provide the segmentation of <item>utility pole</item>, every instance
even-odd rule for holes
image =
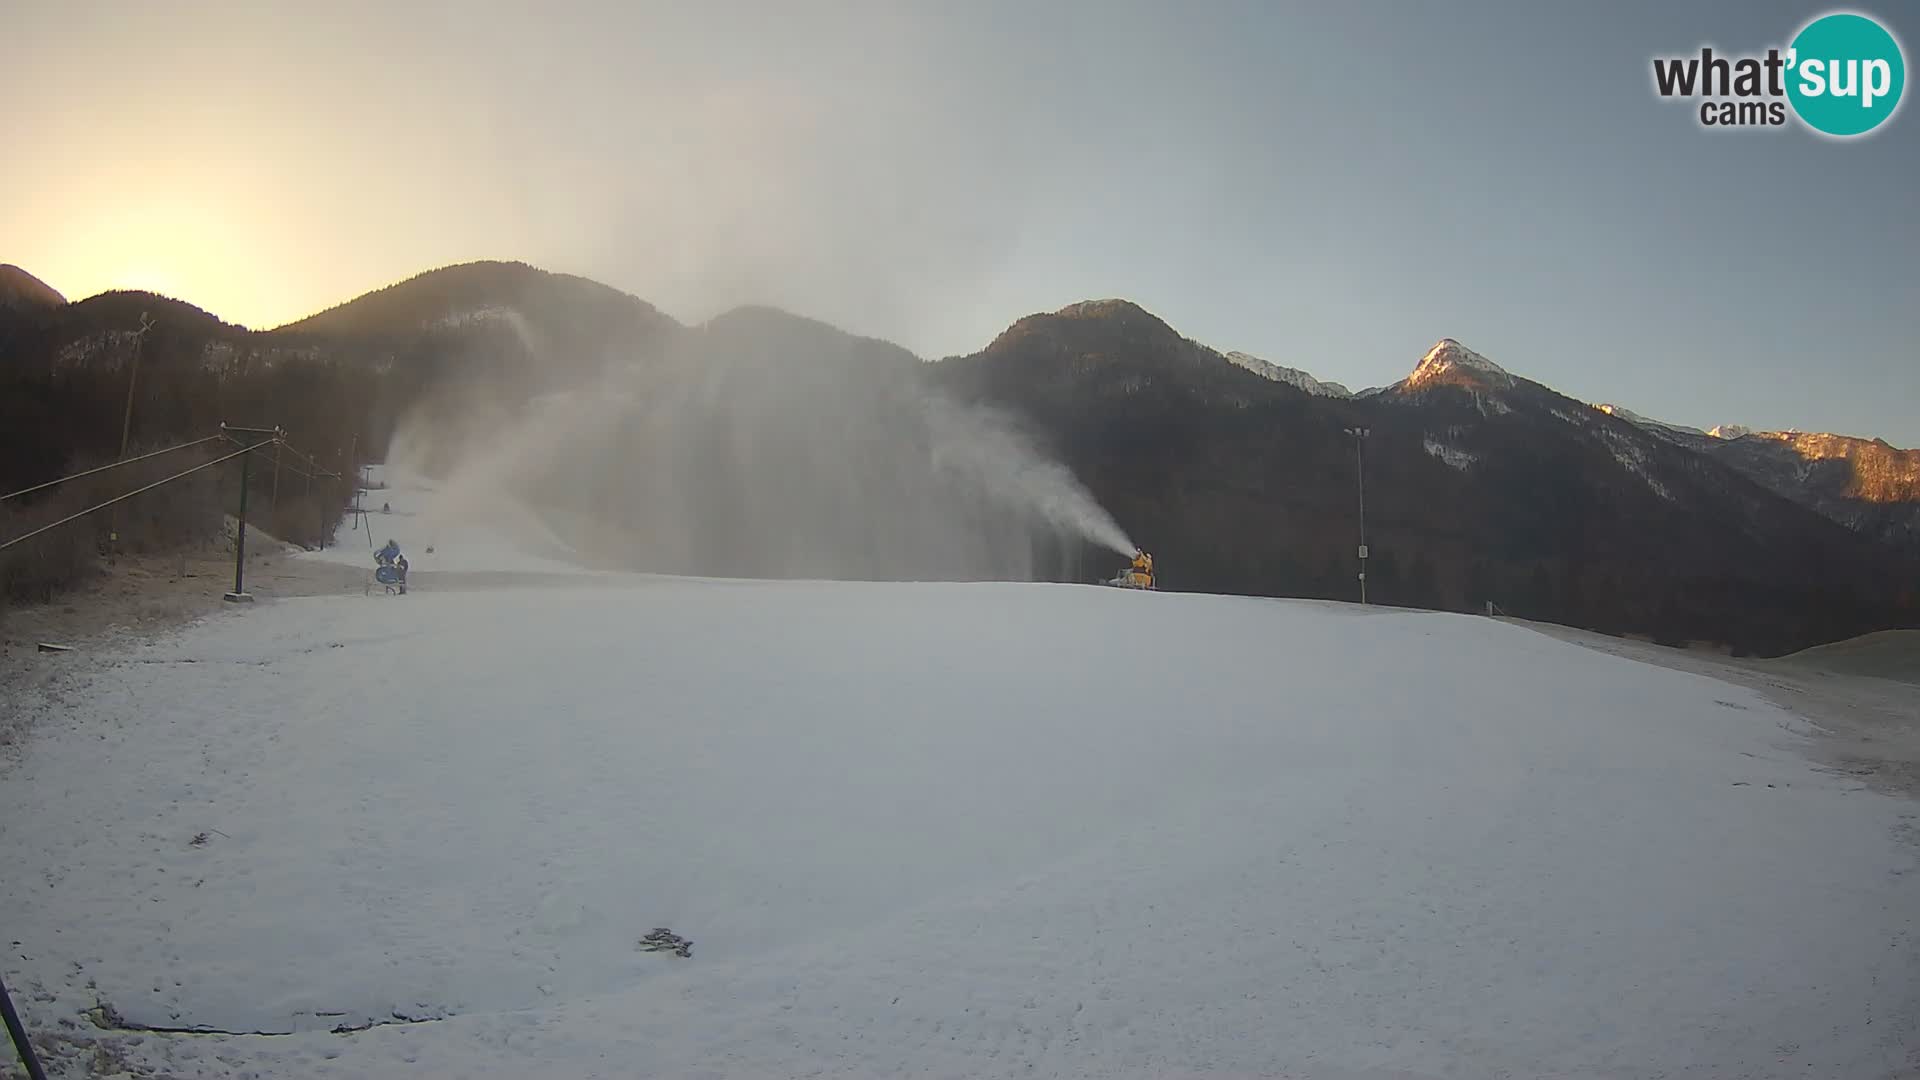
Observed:
[[[1359,540],[1358,549],[1359,571],[1358,575],[1360,602],[1367,605],[1366,574],[1366,564],[1369,552],[1366,540],[1364,490],[1364,443],[1370,432],[1369,428],[1356,426],[1342,430],[1355,438],[1359,521]]]
[[[318,468],[318,462],[310,458],[305,463],[308,467],[303,486],[303,495],[307,497],[311,505],[324,507],[324,498],[318,502],[313,502],[311,498],[314,473]],[[325,531],[326,515],[323,507],[319,512],[319,521],[317,526],[315,550],[325,549]]]
[[[241,457],[241,479],[237,519],[234,588],[222,598],[229,602],[250,602],[254,598],[244,590],[244,562],[247,519],[246,515],[252,450],[268,441],[279,442],[284,434],[279,428],[247,428],[233,427],[222,423],[222,431],[230,433],[236,432],[257,437],[245,450]]]
[[[154,323],[148,312],[142,312],[139,328],[136,332],[131,360],[129,380],[123,414],[123,429],[117,461],[124,461],[127,457],[130,435],[131,414],[133,408],[139,363],[146,334],[153,328]],[[121,510],[117,505],[110,510],[108,518],[108,538],[112,555],[117,557],[118,545],[118,520]]]
[[[130,434],[131,413],[133,408],[138,371],[145,336],[155,325],[148,312],[142,312],[140,326],[135,336],[127,394],[123,416],[123,429],[119,455],[122,459],[126,458]]]
[[[233,590],[223,598],[231,602],[243,602],[253,599],[244,590],[244,570],[246,527],[246,516],[250,471],[251,452],[241,455],[241,475],[236,536],[236,551]]]

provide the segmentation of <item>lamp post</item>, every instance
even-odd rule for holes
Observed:
[[[1346,434],[1355,437],[1356,453],[1356,473],[1359,515],[1358,574],[1360,601],[1363,605],[1367,603],[1366,576],[1366,565],[1369,552],[1365,532],[1364,475],[1364,444],[1371,431],[1368,427],[1357,427],[1343,429]]]

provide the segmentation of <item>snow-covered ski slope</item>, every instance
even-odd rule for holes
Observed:
[[[1920,904],[1912,805],[1808,764],[1799,722],[1746,690],[1581,649],[1490,620],[1311,603],[1039,585],[684,581],[630,576],[606,585],[285,600],[229,612],[77,677],[39,710],[37,735],[0,777],[4,973],[37,1030],[72,1029],[159,1075],[344,1077],[921,1076],[1886,1076],[1915,1064]],[[233,1038],[100,1032],[82,1017],[99,1000],[133,1024],[295,1034]],[[638,947],[657,926],[693,942],[690,958]],[[420,1019],[342,1035],[327,1028]]]
[[[362,481],[374,485],[360,492],[365,515],[348,514],[327,547],[304,555],[308,558],[373,568],[373,551],[390,539],[397,541],[415,571],[558,573],[582,572],[577,558],[530,509],[492,493],[480,498],[405,469],[376,464],[364,467]]]

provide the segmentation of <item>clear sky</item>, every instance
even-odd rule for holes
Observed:
[[[0,11],[0,262],[17,262],[75,299],[112,286],[158,288],[250,326],[272,326],[439,264],[504,257],[605,280],[692,322],[743,302],[771,303],[935,356],[976,350],[1019,315],[1106,295],[1133,298],[1190,336],[1360,387],[1396,380],[1442,335],[1574,396],[1684,423],[1836,430],[1920,446],[1920,111],[1910,104],[1867,140],[1825,141],[1801,129],[1705,132],[1690,105],[1655,98],[1652,56],[1779,46],[1825,6],[1784,4],[1094,3],[100,4],[67,0],[10,0]],[[1920,7],[1885,3],[1877,13],[1916,55]]]

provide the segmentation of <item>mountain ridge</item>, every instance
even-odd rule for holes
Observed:
[[[14,264],[0,264],[0,306],[19,308],[51,308],[63,305],[68,302],[63,295],[29,272]]]
[[[1911,595],[1879,614],[1867,568],[1902,566],[1898,553],[1717,461],[1511,372],[1454,339],[1443,339],[1418,360],[1408,377],[1372,396],[1340,399],[1313,395],[1259,374],[1175,333],[1139,335],[1139,349],[1121,356],[1112,346],[1122,327],[1091,325],[1079,307],[1071,319],[1027,319],[978,354],[944,362],[946,382],[967,394],[1021,410],[1055,433],[1067,461],[1138,540],[1160,555],[1166,581],[1197,590],[1352,597],[1355,520],[1352,427],[1368,427],[1366,484],[1372,594],[1383,603],[1471,610],[1490,600],[1509,611],[1616,632],[1657,626],[1656,637],[1732,641],[1740,648],[1772,650],[1850,627],[1911,618]],[[1174,493],[1175,511],[1143,488]],[[1113,308],[1121,323],[1138,320],[1131,308]]]
[[[220,370],[329,365],[360,373],[363,444],[382,447],[402,418],[426,409],[478,432],[545,392],[590,388],[609,365],[702,364],[749,356],[774,364],[784,355],[862,358],[827,366],[806,392],[831,393],[831,381],[890,371],[1020,417],[1139,541],[1157,553],[1171,589],[1348,598],[1354,589],[1354,427],[1371,428],[1365,449],[1371,597],[1406,606],[1477,610],[1487,601],[1528,617],[1675,640],[1718,640],[1748,651],[1780,651],[1912,622],[1914,598],[1884,589],[1913,565],[1900,539],[1920,527],[1920,494],[1896,468],[1887,487],[1833,486],[1866,450],[1826,454],[1818,468],[1782,469],[1778,453],[1824,452],[1811,443],[1652,429],[1638,413],[1593,407],[1512,372],[1452,337],[1438,340],[1398,383],[1345,397],[1305,372],[1200,344],[1130,299],[1094,299],[1018,318],[977,352],[924,363],[899,346],[776,309],[749,305],[688,327],[640,299],[594,281],[495,261],[431,270],[270,331],[246,331],[182,303],[174,310],[154,377],[218,365]],[[138,312],[159,299],[124,293],[63,306],[62,322],[29,337],[34,348],[113,371]],[[93,334],[99,345],[75,354],[67,334]],[[1752,444],[1769,454],[1720,454],[1712,448]],[[1892,499],[1870,514],[1858,512],[1869,494]]]

